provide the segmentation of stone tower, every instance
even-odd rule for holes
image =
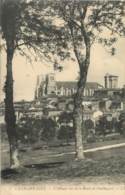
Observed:
[[[53,73],[49,73],[51,74],[47,74],[46,77],[46,82],[45,80],[46,84],[46,94],[48,95],[55,94],[56,88],[56,83],[55,74]]]
[[[43,75],[38,75],[37,78],[35,92],[35,100],[37,100],[41,99],[42,96],[44,96],[44,92],[45,80],[45,76]]]
[[[56,85],[55,74],[53,73],[49,73],[51,74],[43,75],[39,75],[37,76],[37,80],[35,92],[35,100],[41,100],[42,98],[42,97],[53,94],[56,94]]]
[[[107,73],[104,78],[105,86],[105,88],[113,89],[118,88],[118,76],[112,75],[111,75]]]

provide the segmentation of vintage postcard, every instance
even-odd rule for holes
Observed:
[[[0,62],[0,104],[1,168],[1,195],[10,194],[14,195],[18,193],[43,194],[58,193],[63,194],[76,193],[95,194],[102,193],[125,194],[125,59],[124,55],[125,47],[125,1],[89,0],[0,0]]]

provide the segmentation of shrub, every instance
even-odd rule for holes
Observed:
[[[60,116],[58,122],[60,124],[60,128],[58,134],[58,139],[62,140],[66,140],[67,142],[68,143],[70,139],[74,139],[75,135],[75,131],[73,127],[73,113],[71,112],[63,112]]]
[[[104,116],[100,117],[100,118],[96,124],[96,125],[95,129],[97,134],[101,135],[105,135],[106,133],[106,127],[107,121],[105,116]]]
[[[55,135],[56,125],[56,123],[50,118],[41,118],[43,119],[27,117],[22,119],[21,119],[17,125],[17,129],[18,139],[21,140],[22,143],[32,143],[37,142],[41,140],[48,141],[53,139]]]
[[[53,139],[54,139],[56,131],[57,125],[55,121],[50,118],[44,118],[41,120],[42,128],[41,135],[41,139],[45,141],[49,141]]]
[[[73,113],[71,112],[64,112],[59,116],[58,123],[62,124],[60,123],[68,123],[72,121],[73,119]]]
[[[91,119],[87,119],[86,121],[85,119],[84,126],[85,124],[85,128],[86,130],[93,129],[94,129],[94,123]]]
[[[125,112],[122,112],[119,117],[119,131],[121,134],[125,134]]]
[[[70,139],[74,139],[75,135],[75,133],[74,128],[67,125],[62,125],[59,130],[58,135],[58,139],[62,140],[66,140],[67,142],[68,143]]]

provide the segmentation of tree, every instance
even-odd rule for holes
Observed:
[[[20,55],[27,56],[27,49],[32,55],[37,54],[41,59],[46,56],[50,61],[52,56],[60,56],[61,60],[71,57],[72,59],[72,52],[74,53],[80,70],[77,92],[74,98],[74,127],[76,131],[76,155],[78,159],[82,159],[84,157],[83,153],[82,136],[82,97],[86,82],[88,70],[90,63],[91,46],[97,41],[109,47],[116,41],[118,37],[117,35],[121,36],[125,34],[124,14],[125,6],[125,1],[101,1],[63,0],[52,1],[52,0],[45,1],[45,0],[30,1],[22,0],[1,0],[2,4],[2,18],[1,22],[2,30],[2,36],[6,43],[7,63],[7,73],[5,87],[5,118],[7,126],[7,130],[10,146],[10,155],[11,167],[19,167],[16,130],[15,126],[16,122],[15,113],[13,103],[13,81],[12,62],[15,52],[19,51]],[[111,50],[111,54],[114,55],[116,50],[112,46]],[[56,68],[60,67],[56,62]],[[108,34],[104,33],[107,28]]]
[[[72,59],[72,54],[74,54],[79,67],[79,78],[77,88],[77,92],[74,98],[74,126],[76,133],[75,132],[76,138],[76,158],[80,159],[84,158],[83,150],[82,133],[82,101],[83,93],[85,86],[87,78],[88,69],[90,64],[91,52],[92,45],[97,42],[102,44],[107,47],[110,51],[111,55],[115,55],[115,47],[112,46],[117,40],[119,36],[125,36],[125,22],[124,18],[125,14],[125,1],[94,1],[72,0],[58,0],[56,1],[49,1],[51,6],[50,7],[50,11],[48,8],[48,13],[57,18],[57,21],[61,21],[58,26],[60,29],[60,33],[61,37],[55,44],[54,42],[55,47],[53,47],[53,53],[55,53],[63,59],[71,57]]]
[[[19,166],[18,156],[17,143],[17,137],[15,128],[16,124],[16,118],[14,110],[13,101],[13,84],[12,65],[12,60],[14,55],[16,36],[17,22],[16,22],[19,10],[19,6],[17,5],[18,1],[17,2],[17,3],[13,1],[3,1],[2,4],[2,28],[2,32],[4,37],[6,41],[6,45],[7,61],[6,67],[7,69],[7,73],[5,87],[5,92],[6,96],[5,101],[5,117],[7,132],[10,145],[10,161],[12,168],[15,167]]]
[[[57,127],[55,126],[57,126],[55,121],[51,118],[49,116],[49,118],[44,116],[41,121],[42,131],[41,135],[41,139],[47,142],[48,145],[48,142],[53,140],[55,136],[56,130]]]
[[[58,123],[62,124],[60,123],[66,123],[67,124],[71,122],[72,122],[73,118],[73,116],[72,112],[67,113],[69,112],[64,112],[59,116]]]
[[[57,32],[55,34],[55,29],[45,14],[44,10],[46,6],[44,1],[41,1],[41,10],[38,9],[39,6],[38,1],[16,0],[1,0],[1,26],[2,38],[5,42],[6,48],[6,60],[7,58],[6,66],[7,72],[5,86],[5,118],[8,138],[10,146],[10,164],[11,168],[16,168],[20,166],[18,155],[18,141],[16,129],[16,119],[14,107],[13,102],[13,71],[12,66],[15,53],[18,52],[23,56],[29,57],[28,53],[30,52],[30,55],[33,55],[36,60],[36,55],[42,59],[43,57],[48,58],[47,54],[49,50],[49,44],[54,37]],[[51,31],[51,36],[50,34]]]

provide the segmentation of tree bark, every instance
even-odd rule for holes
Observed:
[[[14,52],[14,45],[12,41],[7,41],[7,65],[6,63],[7,72],[5,86],[5,117],[7,133],[10,147],[10,167],[13,168],[18,168],[20,164],[19,162],[18,153],[18,143],[17,139],[16,124],[16,119],[14,107],[13,100],[13,76],[12,67],[12,63]]]
[[[82,100],[84,88],[85,82],[85,77],[81,79],[80,79],[78,83],[78,87],[77,92],[74,98],[74,116],[73,121],[74,119],[75,136],[76,152],[76,159],[84,159],[84,155],[83,150],[84,152],[83,141],[83,130],[84,132],[83,125],[83,113],[82,104],[83,98]]]
[[[78,114],[78,110],[80,109],[75,109],[75,113],[77,114],[74,114],[74,121],[75,135],[75,145],[76,155],[76,159],[84,159],[83,146],[82,132],[81,121],[81,117],[79,112]]]
[[[73,39],[74,52],[78,62],[80,71],[80,78],[78,82],[78,85],[77,92],[74,98],[74,126],[76,133],[75,132],[76,146],[76,159],[82,159],[86,158],[84,156],[83,150],[84,150],[83,146],[83,142],[84,130],[85,127],[83,123],[83,118],[84,113],[82,113],[83,111],[82,104],[83,98],[83,94],[87,78],[88,69],[90,62],[90,41],[88,36],[84,28],[83,23],[81,26],[81,32],[84,38],[84,43],[86,47],[85,58],[86,59],[82,59],[80,54],[79,53],[77,49],[77,46],[74,40]],[[71,33],[73,38],[74,38],[72,29],[71,28]]]

